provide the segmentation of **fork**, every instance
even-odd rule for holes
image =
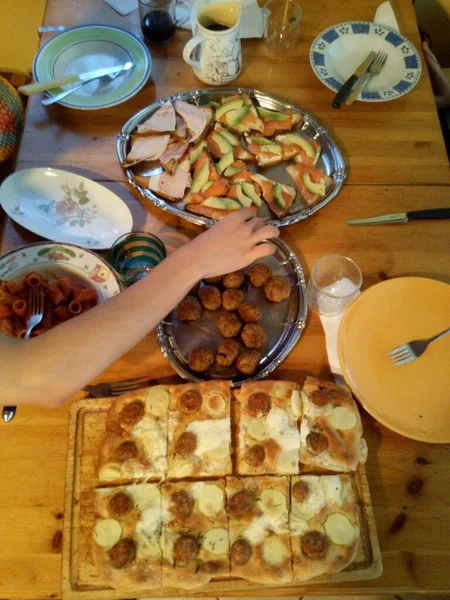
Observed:
[[[450,327],[432,337],[425,339],[414,340],[406,344],[404,344],[392,350],[392,351],[387,354],[396,367],[397,366],[408,363],[418,358],[423,354],[430,343],[450,333]]]
[[[94,80],[88,80],[90,81],[85,81],[78,85],[62,92],[61,93],[51,97],[42,99],[41,102],[43,105],[47,106],[55,103],[66,97],[86,84],[91,82]],[[99,82],[105,79],[113,80],[120,75],[123,74],[123,71],[119,71],[119,72],[103,76],[99,78]],[[125,57],[122,57],[113,65],[119,67],[124,65],[129,60]]]
[[[358,95],[362,89],[370,79],[374,76],[379,75],[383,68],[385,64],[387,59],[387,53],[378,52],[365,75],[362,77],[361,81],[352,92],[349,96],[345,103],[349,106],[352,105]]]
[[[123,381],[103,383],[87,386],[82,390],[89,392],[94,397],[99,398],[112,396],[116,396],[144,387],[152,380],[147,376]]]
[[[44,309],[44,294],[42,286],[37,286],[39,287],[32,288],[29,299],[29,307],[28,318],[26,324],[27,329],[23,338],[25,340],[29,340],[32,330],[42,321]],[[13,419],[16,413],[16,406],[4,406],[2,410],[2,418],[7,423]]]

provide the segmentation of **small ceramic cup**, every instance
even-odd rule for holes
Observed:
[[[144,276],[166,258],[166,250],[164,244],[159,238],[147,232],[132,232],[122,236],[115,241],[109,252],[109,262],[119,276],[122,282],[125,286],[129,286]]]
[[[195,75],[203,82],[212,85],[225,85],[236,79],[240,73],[242,64],[240,35],[239,29],[241,14],[241,5],[237,2],[216,2],[205,6],[199,10],[196,16],[196,34],[185,46],[183,52],[183,58],[187,64],[193,67]]]

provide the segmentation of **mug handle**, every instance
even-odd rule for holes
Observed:
[[[186,63],[191,66],[198,69],[200,68],[200,62],[192,59],[191,55],[194,49],[206,39],[201,35],[195,35],[192,39],[188,41],[183,50],[183,58]]]

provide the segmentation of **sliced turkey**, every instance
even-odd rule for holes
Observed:
[[[173,107],[170,101],[167,101],[164,105],[151,115],[151,117],[138,126],[138,134],[146,134],[167,132],[174,131],[176,127],[176,115]]]
[[[189,143],[186,141],[178,141],[169,145],[161,156],[159,160],[164,169],[172,175],[175,171],[179,162],[189,147]]]
[[[131,150],[126,157],[122,165],[126,167],[145,161],[153,161],[159,159],[166,149],[170,139],[170,135],[168,134],[139,137],[132,137],[132,146]]]
[[[148,188],[169,201],[176,201],[180,200],[184,197],[186,189],[191,184],[191,178],[190,174],[179,168],[178,168],[173,175],[167,173],[151,176],[149,181]]]
[[[185,123],[190,135],[190,142],[194,143],[203,137],[207,133],[207,129],[211,123],[213,118],[213,112],[211,108],[205,108],[207,107],[200,108],[195,105],[179,100],[177,100],[174,104],[176,112],[180,115]]]

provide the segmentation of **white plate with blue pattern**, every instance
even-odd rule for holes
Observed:
[[[313,42],[310,52],[310,60],[312,68],[319,79],[329,88],[336,92],[351,75],[371,51],[387,53],[387,61],[381,73],[370,80],[356,99],[367,102],[381,102],[391,100],[403,96],[412,90],[419,80],[421,75],[421,60],[415,48],[403,35],[387,26],[371,22],[347,22],[332,26],[321,33]]]

